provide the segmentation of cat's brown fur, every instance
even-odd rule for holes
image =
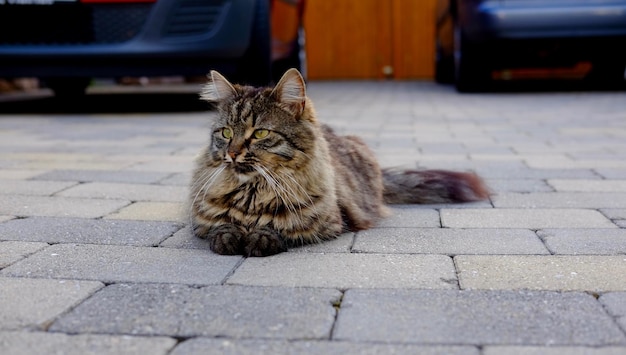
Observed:
[[[293,69],[286,72],[275,88],[256,88],[231,84],[214,70],[202,94],[203,99],[217,104],[217,119],[213,122],[211,142],[198,158],[191,185],[190,206],[193,232],[197,237],[209,239],[211,250],[221,254],[240,254],[252,256],[265,256],[285,251],[288,246],[321,241],[334,238],[344,231],[355,231],[369,228],[388,213],[384,203],[414,203],[475,201],[487,198],[487,190],[481,180],[474,174],[443,171],[415,171],[381,170],[373,154],[360,138],[353,136],[338,136],[328,127],[318,122],[312,103],[306,96],[304,81],[297,70]]]

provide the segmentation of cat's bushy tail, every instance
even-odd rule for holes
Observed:
[[[383,169],[383,177],[384,189],[383,194],[385,203],[392,204],[428,204],[478,201],[487,199],[489,195],[488,189],[480,177],[473,173],[457,172],[442,170],[411,170]]]

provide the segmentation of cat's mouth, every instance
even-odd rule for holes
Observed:
[[[247,164],[243,164],[235,162],[232,162],[228,164],[233,171],[239,174],[247,175],[252,173],[256,171],[252,165]]]

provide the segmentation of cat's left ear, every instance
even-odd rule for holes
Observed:
[[[306,100],[306,92],[304,80],[297,69],[292,68],[292,69],[287,70],[273,90],[272,93],[286,110],[299,117],[304,111]]]
[[[203,88],[200,97],[205,100],[211,102],[216,102],[220,101],[225,100],[235,95],[237,92],[235,88],[232,85],[226,78],[216,71],[212,70],[209,76],[209,81]]]

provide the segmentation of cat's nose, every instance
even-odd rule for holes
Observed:
[[[231,159],[235,160],[236,157],[242,153],[238,150],[230,150],[230,148],[227,152],[228,155]]]

